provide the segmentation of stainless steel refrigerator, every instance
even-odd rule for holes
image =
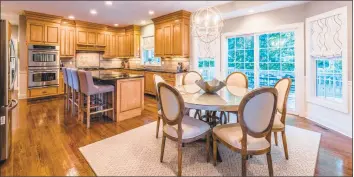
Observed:
[[[0,58],[0,149],[0,161],[3,161],[9,158],[11,150],[12,137],[12,124],[11,126],[12,118],[12,111],[17,105],[18,101],[13,98],[14,83],[16,79],[17,73],[17,60],[15,53],[14,45],[11,39],[11,33],[10,26],[9,22],[4,20],[0,20],[1,35]]]

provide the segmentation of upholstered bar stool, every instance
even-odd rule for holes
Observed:
[[[72,86],[72,115],[74,116],[76,112],[76,106],[77,108],[77,112],[79,116],[79,120],[80,118],[80,111],[79,107],[81,98],[80,90],[80,86],[79,82],[78,73],[77,69],[71,69],[70,72],[71,72]]]
[[[64,80],[65,96],[66,97],[65,101],[66,105],[65,107],[68,111],[69,108],[68,103],[69,96],[69,92],[68,90],[69,88],[68,81],[67,70],[66,72],[67,68],[63,67],[62,70]]]
[[[71,72],[71,68],[66,68],[66,73],[68,86],[67,95],[68,96],[67,103],[68,109],[70,108],[70,104],[72,104],[72,88],[73,86]]]
[[[114,121],[115,119],[115,114],[114,109],[115,105],[114,86],[110,85],[96,85],[94,84],[91,72],[87,71],[79,70],[78,73],[80,88],[80,90],[83,98],[84,97],[86,96],[86,105],[82,100],[80,108],[82,108],[81,114],[85,113],[86,111],[87,128],[90,128],[90,116],[94,114],[103,113],[107,112],[112,111],[112,117]],[[91,105],[91,96],[97,95],[100,94],[107,94],[111,92],[112,94],[112,102],[111,107],[99,105]],[[91,109],[97,108],[101,106],[101,109],[97,111],[91,112]]]

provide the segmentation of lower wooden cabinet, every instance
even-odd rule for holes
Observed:
[[[65,93],[65,90],[63,76],[62,72],[60,72],[59,79],[59,86],[49,87],[38,88],[34,88],[28,89],[27,93],[27,97],[30,98],[37,98],[51,96],[63,94]]]
[[[174,86],[178,86],[182,84],[183,73],[171,73],[153,72],[145,72],[145,93],[148,94],[152,95],[156,95],[156,90],[153,75],[156,74],[161,76],[169,85]]]

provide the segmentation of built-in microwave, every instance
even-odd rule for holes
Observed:
[[[28,50],[28,67],[59,67],[60,63],[59,51],[59,46],[36,45],[29,45]]]
[[[33,69],[29,70],[28,77],[28,88],[40,87],[51,86],[59,86],[59,68],[40,68],[38,69]]]

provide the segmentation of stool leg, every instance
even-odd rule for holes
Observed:
[[[75,104],[76,96],[76,92],[73,88],[72,90],[72,109],[71,112],[73,117],[75,113]]]
[[[87,112],[86,120],[87,118],[87,128],[90,128],[90,95],[87,95],[87,107],[86,110],[87,108],[86,114]]]
[[[113,108],[112,113],[113,117],[113,121],[116,121],[115,114],[115,95],[113,90],[112,95],[112,106]]]
[[[82,93],[78,92],[78,102],[77,106],[78,112],[78,118],[79,122],[81,118],[81,111],[80,107],[81,103],[81,94]]]

